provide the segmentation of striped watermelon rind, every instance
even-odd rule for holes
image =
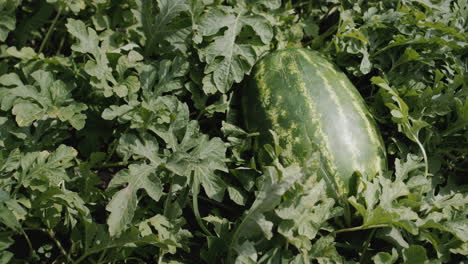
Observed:
[[[267,159],[261,150],[261,146],[273,143],[269,130],[273,130],[279,137],[279,145],[283,149],[282,157],[292,162],[297,162],[304,165],[319,148],[322,156],[322,177],[327,175],[333,179],[340,194],[347,194],[353,186],[353,175],[356,171],[363,177],[370,179],[386,169],[386,154],[383,142],[374,120],[360,94],[344,73],[316,52],[301,48],[291,48],[273,52],[263,58],[256,64],[248,81],[242,90],[242,105],[245,128],[250,132],[260,132],[256,143],[260,162]]]

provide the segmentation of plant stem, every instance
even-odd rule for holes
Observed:
[[[165,253],[164,250],[160,249],[160,254],[158,258],[158,262],[156,263],[160,264],[163,264],[163,258]]]
[[[348,203],[345,199],[341,199],[343,200],[344,209],[344,213],[345,223],[347,226],[351,226],[351,212],[350,207]]]
[[[25,232],[23,228],[21,228],[20,231],[24,237],[28,245],[30,253],[30,256],[34,255],[33,254],[34,249],[33,248],[32,244],[28,236]]]
[[[166,199],[164,203],[163,215],[166,217],[168,217],[168,209],[171,201],[170,201],[172,197],[173,185],[173,177],[171,177],[171,182],[170,186]]]
[[[388,227],[388,225],[386,224],[377,224],[379,225],[361,226],[355,227],[342,229],[334,231],[333,233],[335,234],[339,233],[348,232],[352,232],[357,231],[370,229],[377,228]]]
[[[55,28],[55,26],[57,22],[59,17],[60,17],[62,10],[61,6],[58,10],[56,15],[44,38],[39,48],[38,53],[41,53],[49,39],[51,34]]]
[[[65,249],[62,245],[60,241],[57,239],[56,239],[54,231],[49,229],[47,230],[43,230],[43,231],[48,233],[50,237],[55,243],[60,250],[61,252],[66,258],[69,263],[73,263],[73,260],[70,255]]]
[[[198,114],[196,118],[196,120],[199,120],[203,115],[206,111],[206,109],[202,109]]]
[[[309,42],[304,44],[304,46],[306,46],[310,44],[312,49],[316,49],[320,47],[325,39],[333,34],[338,28],[338,24],[336,24],[332,26],[323,33],[317,37],[313,39]]]
[[[376,231],[376,229],[373,229],[370,234],[369,236],[363,245],[362,253],[360,254],[362,254],[360,258],[359,263],[363,263],[365,255],[371,240],[373,237]]]
[[[18,182],[16,186],[11,195],[11,197],[16,197],[16,195],[19,191],[23,184],[23,181],[26,176],[25,177],[25,173],[26,172],[22,171],[19,177]]]
[[[93,167],[93,169],[99,169],[115,167],[125,166],[129,164],[128,160],[127,162],[121,161],[122,162],[105,163],[98,166]]]
[[[336,241],[335,246],[339,248],[349,249],[357,251],[358,250],[358,246],[357,248],[356,246],[344,243],[337,242]]]
[[[249,137],[253,137],[258,136],[261,134],[258,132],[252,132],[254,133],[250,133],[246,136]]]
[[[193,196],[192,200],[193,204],[193,209],[195,216],[197,222],[204,233],[209,236],[213,236],[209,230],[206,227],[202,221],[199,211],[198,203],[198,199],[199,185],[198,181],[194,180],[193,185],[193,190],[192,188]]]
[[[112,157],[117,148],[118,144],[117,141],[114,140],[110,145],[110,151],[107,151],[110,153],[107,156],[107,157],[104,162],[104,164],[108,163],[109,161]],[[126,134],[130,127],[126,127],[125,129],[120,135]]]
[[[197,198],[199,198],[199,199],[211,204],[217,207],[219,207],[229,211],[234,212],[233,208],[231,208],[220,202],[215,201],[202,196],[201,196]]]
[[[65,249],[62,245],[60,241],[56,238],[54,231],[50,229],[36,228],[26,228],[21,230],[23,234],[26,238],[26,240],[32,251],[32,245],[24,230],[29,230],[40,231],[45,233],[49,235],[49,236],[54,242],[59,249],[61,253],[65,256],[68,262],[73,263],[73,260],[70,255]]]
[[[90,255],[92,254],[85,254],[83,255],[74,262],[72,263],[74,264],[78,264],[80,263]]]
[[[460,147],[459,148],[455,147],[448,147],[446,148],[442,148],[441,150],[445,152],[451,151],[455,151],[464,153],[468,153],[468,148],[464,148]]]
[[[62,49],[65,42],[66,36],[67,36],[65,33],[64,38],[63,36],[60,42],[56,52],[56,56],[59,55]]]
[[[421,150],[424,160],[425,166],[425,177],[429,176],[428,175],[428,169],[429,165],[428,164],[428,160],[426,152],[423,145],[422,144],[417,137],[415,137],[416,141],[416,142]]]
[[[457,125],[455,125],[448,129],[442,133],[442,137],[443,135],[444,137],[449,135],[459,130],[464,128],[467,124],[463,122],[461,122]]]
[[[455,160],[459,159],[460,158],[456,156],[447,151],[441,151],[441,153],[442,153],[449,157],[450,159]]]
[[[104,249],[101,253],[99,259],[98,258],[98,263],[101,263],[105,256],[107,251],[107,249]]]

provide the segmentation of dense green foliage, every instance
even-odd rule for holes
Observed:
[[[468,76],[467,0],[317,0],[0,0],[0,263],[459,263],[468,257]],[[302,47],[319,51],[345,73],[366,101],[387,146],[388,171],[369,180],[361,178],[358,189],[340,202],[326,192],[327,184],[317,176],[321,154],[311,155],[308,171],[297,164],[285,164],[278,157],[282,151],[279,142],[263,145],[271,157],[271,163],[259,167],[252,144],[259,133],[248,133],[242,129],[242,116],[235,96],[254,65],[264,54],[288,47]]]

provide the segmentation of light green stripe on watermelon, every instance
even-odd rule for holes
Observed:
[[[342,106],[344,102],[340,102],[340,100],[333,87],[329,81],[325,76],[324,70],[325,72],[326,68],[321,70],[316,63],[311,60],[307,54],[299,49],[299,53],[301,53],[307,61],[316,67],[316,75],[322,80],[323,84],[322,89],[327,92],[331,103],[328,107],[334,107],[337,114],[334,121],[335,124],[338,124],[343,127],[348,127],[352,121],[347,117]],[[349,159],[353,165],[352,167],[361,171],[364,169],[357,161],[357,152],[359,151],[356,147],[356,138],[351,135],[348,130],[343,130],[340,138],[344,139],[333,147],[337,148],[344,147],[348,149],[347,153],[350,154]],[[305,75],[306,78],[310,75]],[[328,147],[329,150],[332,147]],[[319,98],[314,98],[317,100]]]
[[[364,121],[367,133],[372,143],[376,145],[376,146],[383,145],[383,143],[379,135],[375,125],[371,123],[371,119],[368,117],[372,115],[368,111],[364,112],[362,108],[357,107],[357,110],[360,115]],[[349,90],[349,95],[351,99],[351,101],[356,102],[363,99],[361,99],[359,94],[355,94],[350,88],[351,82],[347,80],[348,83],[344,82],[346,81],[341,80],[340,83],[342,87]],[[378,160],[374,160],[377,162],[374,164],[377,171],[381,171],[383,170],[382,166],[382,162]],[[377,156],[380,153],[376,153]]]
[[[267,107],[270,103],[270,96],[271,91],[268,89],[266,81],[264,80],[265,72],[265,67],[264,63],[259,63],[257,68],[258,68],[256,75],[257,83],[259,89],[258,90],[260,94],[260,98],[262,98],[261,102],[262,102],[263,107]]]
[[[385,154],[382,142],[371,116],[358,92],[345,76],[318,54],[304,49],[287,49],[272,53],[265,57],[254,67],[253,76],[244,87],[242,98],[246,129],[251,132],[260,132],[261,136],[257,140],[259,151],[264,144],[272,144],[272,139],[268,130],[274,130],[279,137],[280,145],[283,150],[282,157],[287,160],[300,163],[305,165],[313,153],[319,148],[323,156],[325,168],[333,177],[339,193],[347,193],[350,189],[352,172],[357,171],[362,173],[364,177],[370,178],[385,168]],[[261,162],[268,162],[261,151],[258,156]]]
[[[346,96],[349,97],[344,99],[352,103],[355,110],[360,115],[361,119],[364,123],[368,136],[372,143],[377,146],[382,144],[382,142],[375,125],[371,123],[372,118],[369,112],[365,106],[365,102],[349,80],[344,73],[336,71],[332,65],[323,58],[319,58],[315,63],[322,67],[322,71],[328,71],[335,75],[342,77],[332,79],[335,85],[340,85],[343,89],[347,90]],[[309,63],[313,63],[311,56],[302,50],[299,51]],[[382,171],[382,162],[378,159],[374,165],[376,171]],[[342,110],[342,107],[337,109]],[[379,155],[379,152],[374,154]],[[362,171],[365,168],[361,168]]]
[[[314,140],[320,149],[322,154],[325,158],[328,167],[331,171],[331,173],[336,173],[336,169],[333,165],[335,161],[333,156],[329,152],[330,147],[329,145],[330,141],[327,135],[323,130],[320,121],[321,114],[317,111],[317,107],[314,101],[309,92],[304,79],[308,76],[304,76],[300,70],[294,55],[289,58],[291,58],[289,63],[284,62],[280,65],[284,65],[289,70],[287,75],[294,76],[294,78],[291,78],[288,83],[290,83],[292,87],[296,88],[299,94],[306,97],[305,103],[307,104],[307,109],[310,117],[307,121],[315,127],[315,132],[306,126],[304,126],[304,130],[306,131],[306,135],[313,134],[313,137],[321,139],[320,141]],[[314,142],[308,135],[307,138],[309,144]]]

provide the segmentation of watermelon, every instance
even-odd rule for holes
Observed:
[[[319,174],[332,182],[340,194],[346,194],[355,189],[356,177],[364,177],[369,180],[386,169],[386,153],[381,136],[363,98],[344,73],[316,52],[303,48],[291,48],[273,52],[263,58],[255,65],[249,78],[241,93],[242,112],[246,130],[250,132],[259,132],[256,142],[258,159],[265,162],[266,157],[263,146],[267,144],[273,145],[272,129],[277,136],[279,145],[282,150],[281,159],[307,166],[314,153],[320,153],[322,158]]]

